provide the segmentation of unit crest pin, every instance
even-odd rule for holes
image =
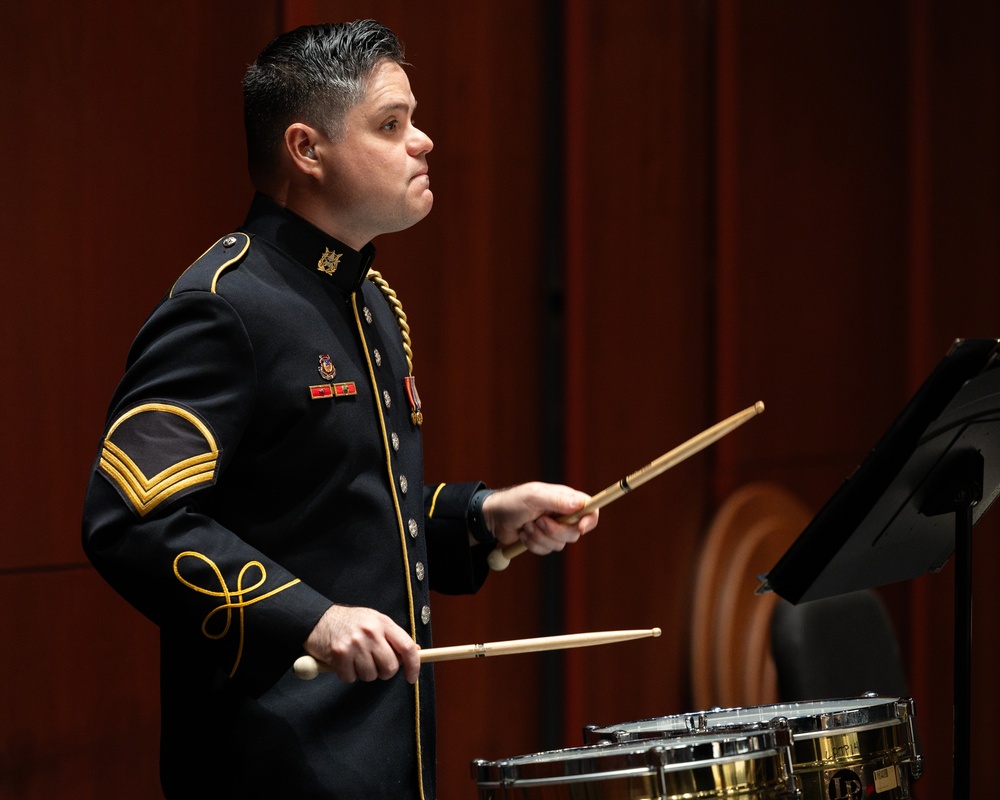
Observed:
[[[319,359],[318,372],[322,378],[329,381],[334,379],[336,376],[336,369],[332,362],[331,357],[327,354],[320,354]]]

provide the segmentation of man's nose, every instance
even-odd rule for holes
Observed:
[[[416,155],[430,152],[434,146],[433,142],[428,135],[418,128],[413,126],[413,135],[410,144],[410,149],[412,153]]]

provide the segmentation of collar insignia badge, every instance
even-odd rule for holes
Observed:
[[[336,377],[336,370],[329,355],[327,354],[321,354],[319,357],[318,373],[324,380],[331,381]]]
[[[333,251],[326,247],[323,254],[320,258],[317,265],[318,270],[330,276],[335,273],[339,265],[342,255]]]

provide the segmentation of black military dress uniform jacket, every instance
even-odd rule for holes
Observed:
[[[181,276],[141,329],[130,351],[126,373],[114,397],[88,489],[83,528],[84,549],[98,570],[126,599],[161,627],[161,775],[168,798],[434,798],[433,672],[424,665],[417,686],[408,685],[401,672],[389,681],[343,683],[330,673],[302,682],[289,670],[313,627],[331,603],[375,608],[391,617],[423,647],[431,645],[429,588],[452,593],[473,592],[486,580],[485,547],[469,548],[467,514],[477,483],[423,487],[419,397],[405,382],[409,372],[399,321],[386,294],[367,277],[375,249],[352,250],[262,196],[256,197],[242,230],[220,240]]]

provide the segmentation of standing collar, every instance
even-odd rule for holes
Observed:
[[[245,231],[269,242],[305,268],[330,282],[345,294],[353,293],[361,286],[375,257],[375,247],[369,242],[358,252],[325,233],[290,210],[281,206],[263,194],[257,193],[254,198],[243,226]]]

